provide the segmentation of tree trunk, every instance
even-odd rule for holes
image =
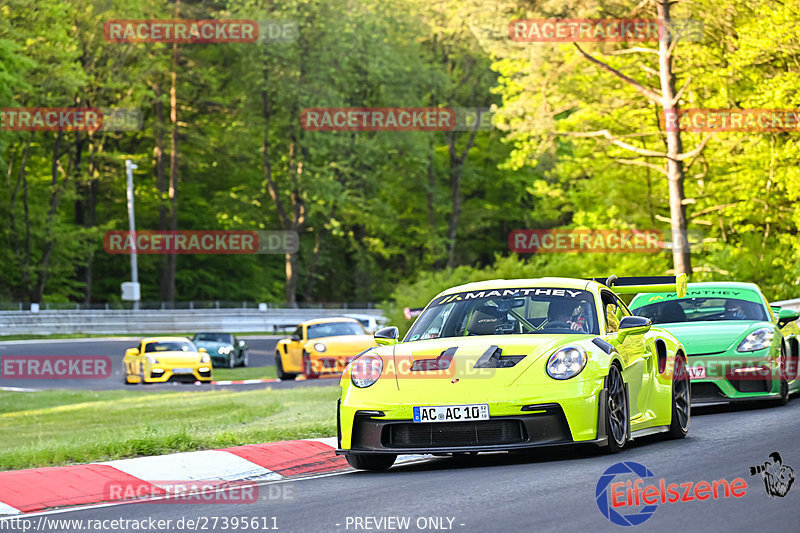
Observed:
[[[169,227],[168,223],[169,207],[165,200],[168,190],[165,169],[164,144],[164,114],[161,89],[156,83],[153,87],[154,95],[154,110],[156,118],[155,133],[155,143],[153,153],[153,161],[156,178],[156,183],[159,196],[159,231],[166,231]],[[168,301],[169,291],[169,273],[168,256],[162,254],[159,258],[159,293],[162,301]]]
[[[314,286],[316,281],[316,269],[319,256],[321,249],[321,243],[324,231],[324,226],[320,225],[316,230],[314,236],[314,246],[308,268],[308,275],[306,284],[306,288],[304,293],[305,301],[311,301],[313,297]],[[333,216],[333,210],[331,214],[328,218],[330,220]]]
[[[460,155],[456,151],[456,135],[452,132],[445,133],[448,142],[449,154],[449,167],[452,209],[448,230],[448,267],[451,268],[455,267],[455,251],[462,207],[461,186],[462,173],[465,162],[470,150],[474,144],[479,124],[479,120],[470,134],[463,151]]]
[[[26,142],[23,149],[21,158],[20,167],[17,177],[16,183],[11,194],[9,204],[9,224],[14,252],[20,272],[20,297],[27,297],[30,291],[29,262],[29,252],[30,246],[27,195],[27,178],[26,174],[28,157],[32,138],[32,134]],[[24,254],[21,245],[18,232],[16,226],[15,207],[16,209],[16,199],[19,192],[20,186],[23,186],[23,195],[25,219],[26,237],[26,249],[28,253]]]
[[[51,167],[51,189],[46,227],[45,232],[45,241],[43,246],[42,255],[38,269],[35,286],[31,294],[31,302],[41,303],[49,271],[49,264],[55,244],[53,236],[53,225],[55,222],[55,218],[61,198],[61,193],[69,177],[65,176],[60,187],[57,179],[60,168],[60,148],[63,137],[63,130],[59,130],[54,144]]]
[[[688,275],[692,273],[690,251],[687,236],[687,229],[684,187],[684,173],[683,162],[679,157],[683,152],[681,133],[678,128],[666,128],[667,160],[667,177],[669,186],[670,214],[673,247],[672,251],[675,274],[685,273]],[[669,0],[659,0],[657,4],[657,12],[658,16],[670,38],[659,39],[659,70],[664,117],[678,116],[678,103],[675,99],[675,76],[672,68],[671,47],[673,36]]]
[[[89,228],[93,226],[93,222],[89,222],[89,213],[91,198],[91,191],[90,182],[81,179],[81,167],[84,148],[87,138],[76,133],[74,147],[74,162],[72,172],[76,190],[76,197],[74,211],[74,219],[75,225],[85,228]],[[92,254],[91,247],[88,247],[85,263],[75,265],[75,272],[76,280],[84,282],[84,299],[85,303],[89,303],[88,288],[86,285],[87,273]]]
[[[458,230],[460,222],[461,206],[461,166],[453,159],[451,150],[450,182],[451,194],[451,216],[449,221],[448,234],[448,267],[452,269],[455,265],[455,252]]]
[[[434,161],[434,149],[431,144],[428,165],[428,183],[427,196],[428,218],[428,223],[431,231],[431,235],[434,236],[436,227],[435,204],[435,193],[436,181]]]
[[[30,302],[30,293],[32,292],[31,279],[31,232],[30,213],[28,193],[28,183],[26,167],[23,165],[21,171],[22,175],[23,197],[23,208],[25,232],[24,249],[22,264],[23,287]]]
[[[264,121],[264,132],[262,148],[262,154],[267,192],[275,206],[282,229],[286,231],[302,232],[305,223],[306,211],[300,190],[299,179],[303,170],[303,163],[295,157],[296,136],[292,128],[290,137],[292,142],[289,147],[289,171],[291,178],[291,188],[289,192],[291,212],[285,206],[273,177],[271,161],[271,147],[269,138],[272,110],[270,97],[267,91],[269,84],[269,68],[265,51],[263,67],[263,87],[261,91],[262,117]],[[285,254],[285,269],[286,283],[285,287],[286,303],[288,307],[296,307],[297,274],[298,252]]]
[[[170,143],[170,166],[169,187],[168,191],[170,212],[169,229],[175,232],[178,228],[178,193],[177,188],[179,176],[178,171],[178,132],[177,109],[177,79],[178,57],[178,44],[174,42],[173,47],[170,99],[171,136]],[[174,303],[176,294],[177,254],[167,254],[167,270],[165,298],[167,302]]]
[[[96,178],[92,178],[88,185],[88,195],[86,209],[86,227],[91,228],[95,226],[96,222],[96,215],[97,195],[99,186],[99,182]],[[83,279],[85,285],[84,296],[85,294],[84,302],[87,304],[91,303],[92,297],[93,269],[94,249],[90,248],[85,267]]]
[[[670,219],[673,247],[673,262],[675,274],[685,273],[692,274],[689,245],[687,235],[687,221],[685,209],[684,178],[683,162],[700,154],[711,137],[708,136],[689,152],[683,152],[682,138],[679,129],[666,126],[665,133],[666,153],[638,147],[625,142],[615,137],[607,130],[568,135],[584,137],[605,137],[614,144],[643,157],[657,157],[666,159],[666,170],[651,163],[639,162],[639,164],[666,174],[670,198]],[[671,0],[657,0],[657,14],[665,34],[659,40],[658,50],[660,91],[646,86],[586,52],[576,42],[572,43],[583,57],[622,80],[660,107],[664,117],[676,117],[679,109],[678,100],[688,85],[688,80],[681,90],[675,91],[675,76],[672,66],[672,48],[675,41],[675,35],[669,10]]]
[[[105,137],[102,137],[97,144],[91,143],[89,149],[89,153],[88,174],[90,178],[87,188],[86,223],[88,227],[95,227],[96,223],[96,215],[97,199],[99,191],[99,178],[101,165],[103,164],[97,161],[102,159]],[[85,287],[85,303],[89,304],[92,300],[93,268],[94,248],[90,247],[86,266],[84,279]]]
[[[286,282],[285,291],[287,307],[296,308],[297,306],[296,298],[297,280],[297,253],[285,253],[285,270]]]

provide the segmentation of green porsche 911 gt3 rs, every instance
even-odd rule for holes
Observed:
[[[634,313],[648,318],[677,337],[687,350],[692,387],[693,404],[769,399],[786,404],[790,393],[800,390],[800,380],[798,374],[798,336],[800,329],[795,321],[800,315],[794,310],[770,306],[756,284],[750,283],[709,282],[688,284],[687,297],[678,299],[674,292],[637,295],[629,306]]]
[[[611,278],[596,280],[553,278],[484,281],[456,287],[440,293],[425,308],[400,344],[396,327],[385,328],[374,333],[379,347],[368,350],[348,365],[341,378],[342,394],[337,408],[338,450],[354,468],[373,470],[389,469],[398,454],[505,451],[565,444],[592,443],[616,453],[633,437],[662,432],[679,439],[687,433],[690,415],[690,388],[683,346],[670,333],[653,327],[647,318],[634,316],[614,292],[685,290],[685,277]]]

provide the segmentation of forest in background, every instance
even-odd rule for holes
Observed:
[[[516,18],[655,18],[657,2],[339,0],[139,2],[136,6],[117,0],[39,1],[34,8],[19,0],[0,5],[0,107],[108,107],[141,109],[143,124],[139,131],[57,132],[0,132],[0,262],[0,301],[112,303],[120,299],[120,283],[130,279],[129,257],[104,252],[103,233],[127,228],[124,160],[134,160],[138,228],[158,230],[291,230],[301,235],[298,254],[139,256],[143,301],[240,300],[284,303],[385,301],[393,319],[404,306],[420,306],[442,289],[461,282],[498,277],[636,275],[674,273],[671,250],[653,254],[512,254],[508,246],[508,232],[523,228],[655,228],[669,234],[672,216],[666,161],[647,153],[667,151],[667,136],[658,119],[661,107],[641,89],[659,90],[660,58],[653,43],[529,43],[509,40],[508,23]],[[797,200],[800,193],[798,133],[683,133],[683,210],[687,229],[699,241],[691,247],[691,280],[754,280],[772,300],[795,297],[800,273]],[[795,2],[695,0],[672,3],[672,17],[703,21],[702,39],[676,41],[670,60],[679,108],[800,108],[800,10]],[[298,24],[298,38],[291,42],[260,44],[131,44],[106,42],[102,27],[109,19],[284,19]],[[418,107],[493,108],[492,130],[471,132],[311,132],[300,127],[300,113],[309,107]]]

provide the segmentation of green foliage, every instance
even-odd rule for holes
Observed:
[[[522,258],[508,255],[508,232],[522,228],[649,228],[668,231],[668,192],[663,173],[604,138],[576,135],[605,129],[637,146],[662,151],[664,140],[655,108],[633,88],[582,58],[570,43],[518,43],[508,40],[508,21],[520,17],[630,17],[638,3],[621,0],[523,2],[519,1],[318,0],[199,2],[181,3],[179,18],[240,18],[297,21],[300,31],[295,42],[265,44],[179,45],[175,65],[172,44],[110,44],[103,38],[103,23],[109,19],[174,18],[176,6],[148,0],[133,3],[114,0],[38,1],[36,10],[17,0],[0,5],[0,107],[66,106],[135,107],[143,111],[143,128],[132,132],[0,132],[0,262],[0,300],[118,301],[120,282],[129,279],[129,257],[105,253],[101,236],[110,229],[127,229],[124,161],[134,160],[138,229],[158,229],[167,200],[158,190],[155,152],[160,146],[169,178],[170,136],[170,86],[176,73],[179,229],[288,229],[268,191],[262,150],[265,138],[278,199],[288,212],[303,209],[297,271],[299,301],[385,301],[398,324],[402,307],[424,305],[439,289],[475,279],[516,276],[669,273],[670,254],[546,254]],[[690,231],[704,242],[693,247],[694,280],[729,279],[759,282],[773,299],[790,298],[800,277],[800,215],[794,206],[800,196],[800,149],[795,133],[718,133],[687,166],[685,187]],[[800,108],[799,14],[793,4],[701,0],[673,4],[674,17],[702,19],[705,35],[699,42],[679,42],[673,58],[679,85],[689,82],[680,107]],[[493,130],[478,132],[461,168],[454,163],[449,144],[457,155],[467,148],[468,132],[313,132],[302,129],[298,116],[307,107],[397,107],[494,107]],[[283,301],[286,261],[282,255],[182,255],[177,258],[176,299]],[[584,43],[584,49],[645,84],[656,87],[657,55],[617,53],[630,46],[624,43]],[[164,257],[143,254],[138,261],[145,300],[158,300]],[[459,168],[461,212],[452,267],[447,270],[454,170]],[[702,134],[683,135],[686,150],[700,144]],[[269,103],[269,125],[263,117],[263,96]]]

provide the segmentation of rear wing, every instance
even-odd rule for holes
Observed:
[[[631,277],[619,277],[612,275],[606,278],[589,278],[592,280],[612,288],[615,293],[622,294],[652,293],[676,291],[678,298],[685,297],[687,292],[687,277],[685,273],[675,276],[653,276]]]

